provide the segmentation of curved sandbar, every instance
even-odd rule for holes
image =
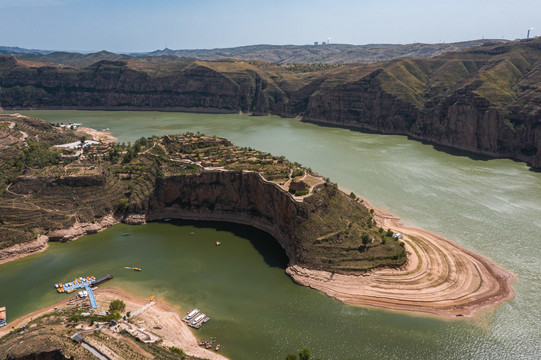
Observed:
[[[358,276],[335,274],[323,271],[317,271],[295,266],[288,266],[287,273],[299,284],[319,290],[330,296],[350,305],[379,307],[394,310],[421,312],[447,317],[465,316],[470,317],[479,310],[510,299],[515,295],[511,286],[515,276],[482,256],[474,253],[447,239],[425,230],[402,226],[399,218],[374,208],[378,225],[402,233],[409,260],[404,266],[397,268],[384,268],[372,270],[370,274]]]
[[[448,317],[463,316],[471,316],[480,309],[500,303],[513,297],[511,285],[514,275],[510,273],[481,256],[466,250],[448,240],[422,230],[403,227],[396,223],[392,229],[410,233],[404,237],[409,258],[406,266],[396,269],[389,268],[373,270],[369,276],[359,276],[335,274],[323,271],[311,270],[296,266],[288,267],[287,272],[297,283],[320,291],[347,304],[359,306],[371,306],[395,310],[422,312]]]

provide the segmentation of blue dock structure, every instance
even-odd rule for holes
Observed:
[[[55,284],[55,287],[59,293],[69,293],[73,292],[77,289],[82,289],[86,290],[92,308],[96,310],[97,306],[95,297],[93,293],[92,288],[100,284],[113,278],[113,277],[110,273],[102,278],[97,280],[94,276],[80,277],[73,280],[67,283],[61,283]]]
[[[85,289],[88,293],[88,297],[92,308],[95,309],[97,308],[97,304],[95,298],[95,297],[91,288],[89,285],[85,285],[84,287]]]

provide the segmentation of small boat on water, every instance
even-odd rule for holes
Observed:
[[[133,270],[136,271],[142,271],[142,269],[137,267],[134,267]]]
[[[120,234],[123,236],[127,236],[132,234],[128,232]]]
[[[210,319],[210,317],[206,317],[203,321],[203,323],[205,323],[209,321]]]
[[[217,344],[215,350],[215,351],[219,351],[220,349],[220,344]]]
[[[196,309],[191,310],[187,315],[185,318],[186,320],[190,320],[192,318],[200,312],[200,310],[196,308]]]
[[[222,245],[221,244],[221,242],[220,241],[216,241],[216,246]]]
[[[200,314],[194,318],[189,324],[189,325],[194,326],[196,325],[205,318],[206,315],[204,314]]]
[[[152,302],[154,300],[155,296],[153,295],[152,295],[149,301]]]
[[[195,232],[190,232],[190,235],[195,235]]]

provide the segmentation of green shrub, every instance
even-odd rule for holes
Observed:
[[[169,348],[171,352],[175,353],[176,354],[181,356],[181,359],[185,359],[185,352],[181,349],[177,347],[173,346]]]
[[[299,359],[302,360],[310,360],[311,356],[311,352],[309,348],[303,348],[299,353]]]
[[[125,311],[126,307],[125,303],[121,300],[117,300],[119,299],[112,301],[109,306],[109,312],[117,311],[121,313],[122,313]]]
[[[128,209],[130,202],[129,204],[129,199],[125,198],[121,198],[117,207],[118,211],[124,211]]]
[[[303,176],[304,175],[304,171],[300,169],[298,169],[294,171],[293,172],[291,176],[293,178],[300,176]]]

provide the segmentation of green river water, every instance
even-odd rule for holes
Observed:
[[[284,272],[287,260],[282,250],[270,236],[252,228],[232,224],[195,222],[155,223],[139,226],[119,225],[68,244],[52,244],[46,252],[0,266],[0,304],[8,307],[8,321],[58,301],[62,297],[51,288],[54,283],[85,274],[100,276],[110,272],[116,277],[108,283],[142,296],[158,295],[185,311],[197,305],[213,319],[195,334],[202,339],[215,335],[223,347],[223,354],[233,359],[282,359],[303,347],[310,347],[314,356],[323,359],[541,359],[541,237],[541,173],[531,172],[524,163],[451,154],[401,136],[379,135],[313,125],[276,117],[147,112],[66,111],[22,111],[22,113],[55,122],[81,122],[92,128],[109,128],[120,141],[134,141],[138,137],[190,131],[226,137],[241,146],[249,146],[297,161],[368,199],[372,204],[401,217],[404,223],[433,231],[491,259],[517,275],[514,299],[483,313],[476,319],[448,320],[344,305],[313,290],[295,285]],[[141,273],[125,270],[125,266],[143,267]],[[215,247],[215,240],[222,240],[223,246]],[[128,230],[132,235],[120,236]]]

